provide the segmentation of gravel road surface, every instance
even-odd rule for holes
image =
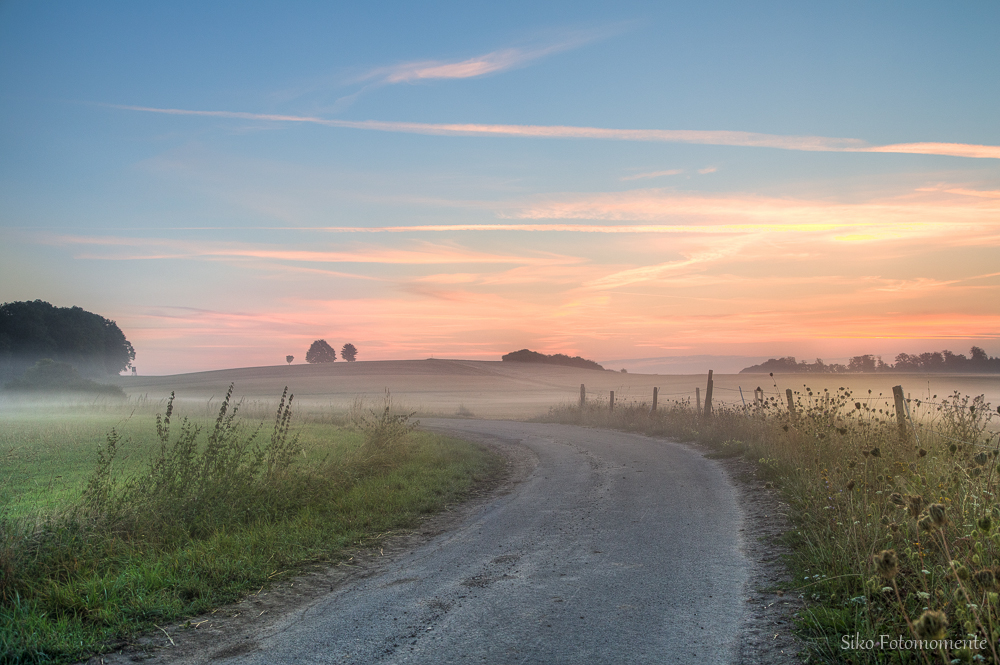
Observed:
[[[493,421],[424,419],[423,427],[505,446],[529,462],[524,479],[511,492],[474,509],[458,527],[436,537],[373,576],[342,587],[306,607],[265,626],[255,638],[208,656],[216,663],[735,663],[749,566],[740,548],[742,517],[735,490],[718,465],[685,446],[637,435],[560,425]]]

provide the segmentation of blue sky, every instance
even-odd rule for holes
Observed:
[[[79,305],[117,320],[138,350],[137,364],[154,373],[281,362],[287,352],[302,358],[311,339],[355,343],[361,359],[445,357],[492,359],[517,347],[609,358],[715,354],[825,356],[981,347],[1000,355],[1000,260],[1000,87],[998,81],[1000,6],[995,3],[582,3],[379,5],[336,3],[4,3],[0,15],[0,301],[42,298],[60,306]]]

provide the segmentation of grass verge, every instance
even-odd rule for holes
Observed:
[[[73,662],[117,647],[133,635],[179,617],[191,616],[236,599],[308,563],[334,560],[347,548],[369,545],[388,532],[414,525],[420,517],[461,499],[475,483],[499,472],[500,462],[485,450],[452,438],[414,431],[408,415],[392,413],[390,401],[378,409],[358,408],[354,427],[310,423],[292,432],[291,398],[282,400],[273,423],[247,423],[239,419],[229,393],[214,421],[176,420],[172,400],[141,437],[131,421],[129,437],[112,428],[89,464],[92,470],[64,492],[76,489],[75,499],[28,509],[9,486],[0,505],[0,662]],[[18,489],[32,486],[21,476]]]
[[[797,582],[790,590],[808,602],[797,618],[798,631],[810,644],[810,662],[845,663],[934,663],[997,662],[1000,636],[1000,469],[1000,443],[992,423],[997,412],[982,399],[955,394],[939,400],[906,402],[909,416],[900,430],[892,398],[870,393],[858,396],[846,388],[815,393],[805,386],[794,394],[794,410],[775,397],[749,407],[723,406],[706,418],[687,401],[672,402],[651,413],[648,403],[617,404],[612,412],[607,402],[555,408],[544,420],[611,428],[694,441],[713,447],[715,457],[748,456],[766,477],[778,486],[791,507],[792,530],[785,536],[793,551],[788,563]]]

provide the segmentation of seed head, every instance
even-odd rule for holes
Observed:
[[[908,499],[908,509],[911,516],[915,518],[919,515],[923,505],[923,498],[919,495],[911,495],[907,497]]]
[[[981,452],[976,454],[973,459],[976,464],[981,466],[986,464],[988,460],[989,456],[986,452]]]
[[[884,550],[874,556],[874,561],[880,575],[887,580],[892,580],[898,572],[898,558],[895,550]]]
[[[929,531],[934,527],[933,522],[929,515],[923,513],[918,519],[917,523],[920,529],[925,531]]]
[[[986,589],[990,589],[994,587],[996,583],[996,575],[994,569],[984,569],[977,572],[973,575],[973,579],[978,586]]]
[[[920,448],[918,452],[918,454],[920,457],[924,457],[928,454],[926,450],[922,448]]]
[[[935,527],[941,528],[947,525],[948,521],[945,513],[946,509],[945,506],[939,503],[935,503],[928,506],[928,513]]]
[[[987,515],[982,518],[978,520],[977,525],[980,530],[984,533],[988,533],[991,531],[992,523],[991,516]]]
[[[876,447],[877,448],[873,448],[870,452],[871,456],[877,458],[881,456],[880,449]]]
[[[893,504],[901,507],[905,505],[905,501],[900,493],[894,491],[890,496],[890,500]]]
[[[926,640],[939,640],[945,638],[948,621],[944,612],[933,610],[925,610],[913,625],[919,638]]]
[[[852,491],[855,486],[855,481],[852,480],[847,483],[846,488],[849,492],[851,489]]]

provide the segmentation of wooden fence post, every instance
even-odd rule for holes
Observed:
[[[901,443],[905,443],[907,439],[906,415],[904,401],[902,385],[897,385],[892,388],[894,399],[896,416],[899,432],[899,439]]]
[[[614,410],[615,395],[614,391],[610,391],[610,399],[609,403],[610,407],[609,410],[612,411]]]
[[[658,391],[658,387],[653,387],[652,405],[651,409],[651,413],[655,413],[657,410]]]
[[[712,396],[714,384],[713,379],[713,370],[709,370],[707,385],[706,389],[704,413],[705,418],[711,417],[712,409]]]
[[[762,407],[764,402],[764,394],[762,388],[757,387],[754,392],[754,402],[757,407]]]
[[[584,408],[586,403],[586,391],[585,384],[581,384],[580,389],[579,406],[582,412]]]
[[[794,418],[796,414],[793,398],[793,394],[791,389],[786,389],[786,395],[789,413]]]
[[[696,414],[700,414],[702,410],[701,401],[700,388],[696,386]]]

